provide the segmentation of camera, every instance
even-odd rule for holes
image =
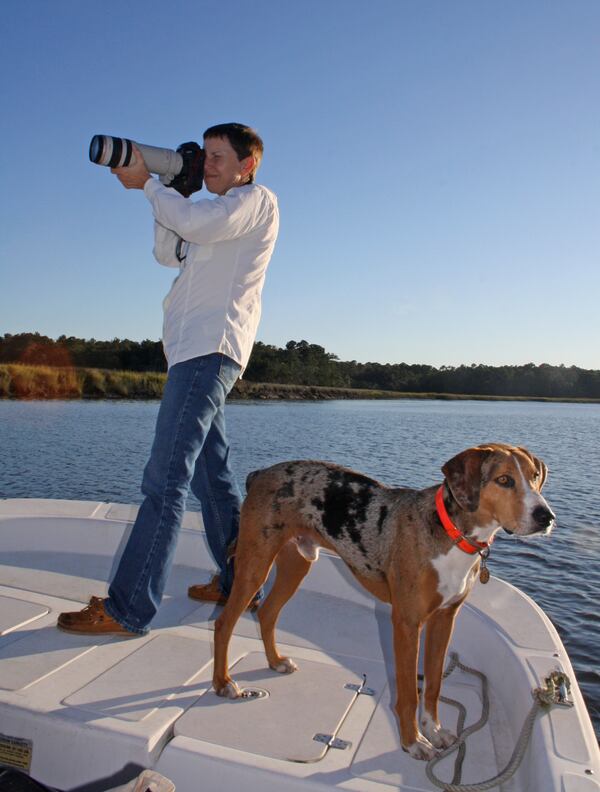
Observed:
[[[204,162],[204,151],[195,141],[182,144],[175,150],[141,144],[131,140],[107,135],[94,135],[90,143],[89,158],[93,163],[113,168],[124,167],[135,164],[134,144],[140,151],[148,171],[158,174],[162,183],[175,189],[186,197],[201,189],[203,180]]]

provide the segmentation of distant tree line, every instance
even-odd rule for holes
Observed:
[[[600,399],[600,370],[588,370],[575,367],[527,364],[516,366],[461,365],[457,367],[399,364],[362,363],[340,360],[321,346],[302,340],[289,342],[282,348],[256,341],[249,365],[244,375],[246,380],[253,382],[368,389],[420,393],[460,394],[496,396],[575,398]],[[163,372],[167,369],[161,342],[146,340],[139,342],[116,338],[111,341],[86,340],[62,335],[56,341],[35,332],[14,335],[6,334],[0,338],[0,363],[20,363],[61,367],[82,367],[139,372]]]
[[[162,343],[146,340],[139,342],[116,338],[110,341],[62,336],[55,340],[38,333],[24,333],[15,335],[5,334],[0,340],[0,363],[20,363],[30,365],[44,365],[60,367],[85,367],[115,370],[164,372],[167,368],[163,352]]]

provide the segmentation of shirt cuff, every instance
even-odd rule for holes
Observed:
[[[147,198],[150,199],[155,195],[157,191],[158,191],[165,186],[157,179],[151,177],[145,182],[143,190]]]

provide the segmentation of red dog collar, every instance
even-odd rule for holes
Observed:
[[[443,498],[444,490],[444,484],[438,490],[435,497],[437,512],[443,527],[448,535],[459,549],[468,554],[476,554],[489,549],[489,544],[480,542],[467,538],[453,523],[446,509]]]

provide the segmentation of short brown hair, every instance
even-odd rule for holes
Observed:
[[[240,161],[250,156],[254,157],[255,161],[255,165],[248,178],[248,183],[253,182],[263,154],[263,141],[253,129],[243,124],[232,122],[212,126],[205,131],[203,136],[204,140],[211,138],[224,138],[228,140]]]

